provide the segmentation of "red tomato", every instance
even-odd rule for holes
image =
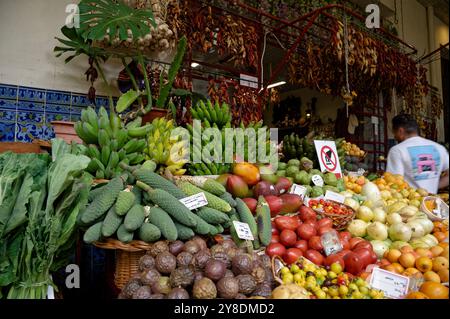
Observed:
[[[336,254],[342,257],[346,257],[344,256],[351,252],[350,250],[343,250],[339,252]]]
[[[272,235],[271,240],[270,244],[271,243],[279,243],[280,240],[280,236],[278,235]]]
[[[355,247],[351,250],[355,250],[361,248],[365,248],[369,250],[373,250],[373,248],[370,242],[369,242],[365,240],[361,242],[360,242],[354,246]]]
[[[303,223],[306,224],[311,225],[316,231],[317,229],[317,223],[314,221],[310,220],[306,222]]]
[[[322,265],[323,263],[324,258],[318,251],[314,250],[309,250],[305,252],[305,258],[306,258],[312,262],[317,265]]]
[[[312,237],[316,235],[316,231],[314,227],[306,223],[304,223],[297,228],[297,233],[300,238],[305,240],[309,240]]]
[[[279,231],[280,230],[281,231],[285,229],[294,230],[296,230],[299,226],[297,219],[291,217],[285,216],[279,216],[275,218],[275,223]]]
[[[345,240],[344,241],[341,237],[340,241],[343,248],[343,250],[349,250],[350,248],[349,242]]]
[[[295,215],[291,217],[297,220],[299,225],[301,225],[303,223],[302,220],[301,220],[299,215]]]
[[[344,260],[345,266],[346,266],[345,271],[351,274],[356,275],[360,273],[363,269],[363,264],[358,255],[352,252],[350,252],[344,256]]]
[[[269,257],[278,256],[282,256],[285,254],[286,250],[286,249],[282,244],[278,243],[270,243],[266,248],[265,252]]]
[[[351,232],[345,231],[343,231],[339,233],[339,237],[346,240],[347,241],[349,241],[352,237],[353,236],[349,233]]]
[[[301,257],[303,256],[303,251],[297,248],[289,248],[285,253],[283,256],[283,260],[288,264],[291,264],[295,262]]]
[[[359,237],[354,237],[349,240],[350,248],[352,251],[358,243],[365,241],[363,238]]]
[[[315,211],[309,207],[302,205],[299,210],[300,214],[299,212],[300,219],[304,222],[309,221],[309,220],[316,221],[317,217],[317,215]]]
[[[321,242],[321,237],[317,236],[314,236],[310,238],[308,242],[308,247],[311,249],[318,250],[316,251],[322,252],[323,248],[323,246]]]
[[[304,254],[308,249],[308,242],[305,240],[300,240],[296,241],[296,242],[293,247],[296,248],[301,249],[303,252]]]
[[[278,230],[276,225],[272,220],[271,225],[271,231],[272,235],[279,235],[279,230]]]
[[[343,269],[345,269],[345,263],[343,257],[337,254],[333,254],[325,258],[324,263],[323,261],[324,266],[330,266],[334,263],[340,263]]]
[[[333,223],[331,219],[329,218],[324,218],[320,219],[317,223],[317,227],[319,228],[327,226],[327,227],[331,228],[333,227]]]
[[[362,265],[363,269],[364,268],[371,263],[372,259],[371,250],[364,248],[355,248],[357,249],[353,250],[353,253],[357,255],[361,261]]]
[[[372,249],[371,251],[371,259],[369,264],[375,264],[377,262],[378,258],[376,254]]]
[[[280,243],[287,247],[290,247],[294,245],[297,240],[297,234],[293,231],[288,229],[284,229],[280,234]]]

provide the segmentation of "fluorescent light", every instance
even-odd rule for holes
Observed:
[[[267,89],[269,89],[279,86],[286,84],[286,82],[285,81],[282,81],[268,85]]]
[[[191,64],[192,69],[193,68],[195,68],[199,66],[199,63],[193,62]]]

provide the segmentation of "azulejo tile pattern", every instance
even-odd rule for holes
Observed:
[[[82,110],[91,104],[86,94],[71,92],[28,87],[5,84],[0,84],[0,142],[31,142],[35,139],[48,140],[55,137],[51,122],[54,121],[79,121]],[[100,96],[96,98],[96,110],[102,106],[108,109],[109,101],[107,97]]]

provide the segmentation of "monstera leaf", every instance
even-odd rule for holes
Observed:
[[[150,32],[150,27],[145,23],[150,22],[155,28],[156,25],[152,11],[148,9],[135,9],[126,5],[120,0],[82,0],[79,5],[80,15],[80,28],[81,34],[85,39],[96,40],[103,40],[105,35],[109,35],[111,39],[118,35],[120,40],[126,40],[128,37],[128,29],[132,31],[133,39],[144,36]]]
[[[55,37],[59,42],[66,46],[55,46],[54,51],[56,53],[56,57],[60,57],[62,55],[66,53],[73,53],[65,59],[65,63],[69,62],[74,58],[80,55],[84,54],[90,57],[95,58],[99,58],[106,62],[107,57],[100,48],[96,48],[92,47],[90,41],[85,39],[79,34],[75,28],[69,28],[65,26],[61,28],[61,33],[67,38],[65,39]]]

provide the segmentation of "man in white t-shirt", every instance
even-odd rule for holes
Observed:
[[[386,171],[395,174],[403,175],[406,182],[411,186],[415,188],[422,188],[433,194],[437,194],[438,190],[449,186],[449,155],[446,149],[442,145],[426,139],[419,136],[419,128],[417,122],[411,115],[406,114],[402,114],[393,118],[392,123],[392,127],[395,139],[400,143],[390,149],[388,156]]]

